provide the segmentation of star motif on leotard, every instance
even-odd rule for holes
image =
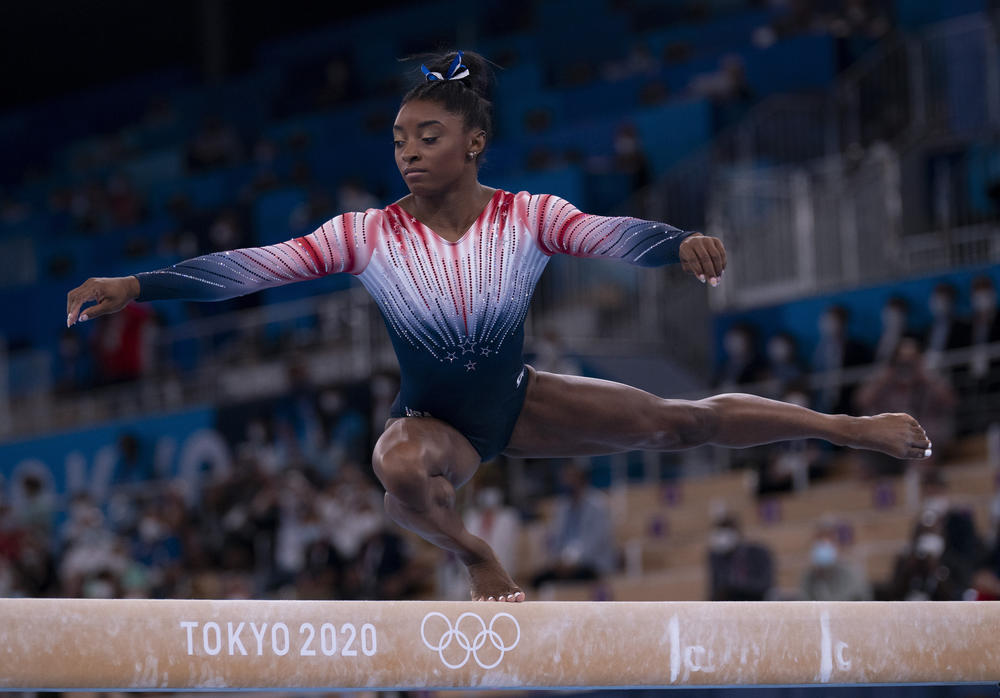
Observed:
[[[489,356],[491,352],[492,351],[488,348],[483,347],[480,352],[482,356]]]
[[[475,353],[475,347],[476,343],[474,339],[466,339],[460,340],[459,345],[463,355],[466,353]]]
[[[444,358],[446,360],[450,363],[457,359],[457,355],[453,352],[449,352]]]
[[[476,366],[476,362],[470,360],[465,364],[465,369],[466,367],[467,371],[471,371],[475,370]]]

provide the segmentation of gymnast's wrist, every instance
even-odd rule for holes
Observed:
[[[131,299],[135,299],[139,297],[141,293],[141,286],[137,277],[133,275],[125,278],[128,284],[128,294]]]

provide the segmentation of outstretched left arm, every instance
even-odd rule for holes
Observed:
[[[540,195],[531,197],[529,216],[538,223],[536,233],[539,247],[548,254],[562,253],[580,257],[596,257],[617,258],[639,266],[658,266],[680,262],[685,270],[693,274],[702,281],[717,285],[726,265],[725,249],[719,239],[679,229],[668,224],[629,217],[607,217],[582,213],[573,205],[557,196]]]

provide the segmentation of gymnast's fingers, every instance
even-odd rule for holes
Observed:
[[[707,281],[708,276],[705,269],[703,269],[701,259],[698,253],[698,240],[703,236],[699,233],[689,237],[681,243],[679,250],[679,257],[682,263],[682,268],[687,272],[691,273],[704,283]]]
[[[701,277],[703,281],[707,280],[712,286],[717,286],[720,272],[716,270],[715,265],[709,250],[706,238],[700,238],[692,246],[694,251],[697,255],[700,268]]]
[[[707,237],[704,244],[707,253],[711,260],[714,273],[712,274],[713,278],[721,280],[721,275],[725,268],[725,256],[721,241],[716,238]]]
[[[720,276],[723,271],[724,272],[727,265],[727,257],[725,247],[721,239],[712,237],[711,239],[714,244],[719,260],[718,264],[720,264],[719,270]]]
[[[80,319],[80,311],[83,304],[92,301],[97,300],[94,279],[89,279],[82,284],[67,294],[67,326],[68,328]]]

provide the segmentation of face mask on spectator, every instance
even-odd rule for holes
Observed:
[[[945,542],[943,537],[937,534],[930,533],[926,533],[919,536],[916,542],[915,550],[918,556],[922,557],[937,558],[944,552]]]
[[[936,318],[946,317],[950,314],[951,306],[951,302],[947,295],[941,294],[935,294],[930,297],[929,308],[933,316]]]
[[[836,546],[831,542],[827,540],[821,540],[814,544],[811,553],[811,558],[814,565],[821,567],[827,567],[832,565],[837,559],[838,554]]]
[[[143,542],[147,543],[151,543],[160,539],[162,531],[162,527],[156,519],[151,517],[147,517],[142,519],[139,525],[139,534]]]
[[[996,305],[996,300],[995,293],[989,290],[977,291],[972,295],[971,302],[973,310],[978,313],[988,313],[994,310]]]
[[[709,547],[712,552],[723,553],[729,552],[735,548],[739,540],[739,535],[737,531],[729,527],[721,527],[713,530],[709,537]]]
[[[791,356],[791,347],[786,339],[773,338],[768,344],[768,355],[772,362],[777,363],[783,363],[789,360]]]

